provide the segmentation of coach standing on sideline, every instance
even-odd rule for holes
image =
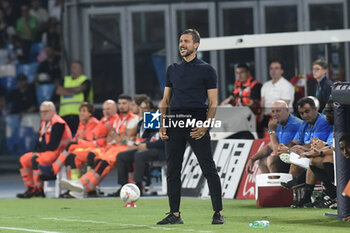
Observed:
[[[167,165],[167,183],[170,212],[165,218],[156,224],[183,224],[179,211],[181,195],[181,171],[186,142],[189,142],[197,158],[202,171],[208,183],[214,212],[212,224],[224,224],[225,220],[222,214],[222,196],[220,179],[217,172],[213,157],[208,128],[203,127],[191,128],[168,127],[168,131],[163,122],[170,109],[170,115],[175,116],[190,116],[198,121],[210,120],[214,118],[217,106],[217,77],[215,69],[211,66],[203,61],[197,58],[196,54],[199,46],[200,38],[198,31],[191,29],[187,29],[181,35],[179,42],[179,50],[180,54],[183,58],[180,62],[170,65],[167,70],[166,84],[164,91],[164,96],[159,105],[161,112],[161,122],[160,135],[161,139],[166,140],[166,151],[168,156]],[[180,121],[184,119],[175,118],[175,120]]]

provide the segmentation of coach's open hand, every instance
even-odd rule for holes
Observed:
[[[169,138],[167,134],[166,133],[166,128],[165,127],[161,127],[159,133],[160,138],[163,140],[168,140]]]
[[[207,130],[207,128],[203,127],[198,127],[193,129],[192,128],[192,132],[190,134],[191,137],[197,140],[202,138],[205,134]]]

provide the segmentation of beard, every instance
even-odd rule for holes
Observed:
[[[183,54],[180,52],[181,57],[187,57],[194,53],[194,49],[190,50],[191,49],[186,48],[186,53],[183,53]]]

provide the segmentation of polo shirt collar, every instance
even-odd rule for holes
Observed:
[[[276,84],[281,83],[281,80],[285,78],[282,76],[281,76],[279,80],[276,82],[274,83],[270,82],[274,85],[278,85]],[[271,81],[272,81],[272,80],[271,79]]]
[[[289,124],[292,120],[292,116],[293,115],[289,114],[288,119],[285,125],[283,127],[282,123],[281,125],[283,128],[288,125],[288,122]]]

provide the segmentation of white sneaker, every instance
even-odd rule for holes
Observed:
[[[81,192],[83,193],[85,190],[85,189],[82,183],[79,179],[75,180],[71,180],[63,179],[61,181],[61,185],[65,188],[72,191]]]
[[[79,199],[87,198],[86,197],[85,192],[81,192],[71,191],[68,193],[73,197]]]
[[[290,160],[290,154],[286,153],[283,153],[279,155],[280,159],[285,163],[290,164],[291,163]]]

